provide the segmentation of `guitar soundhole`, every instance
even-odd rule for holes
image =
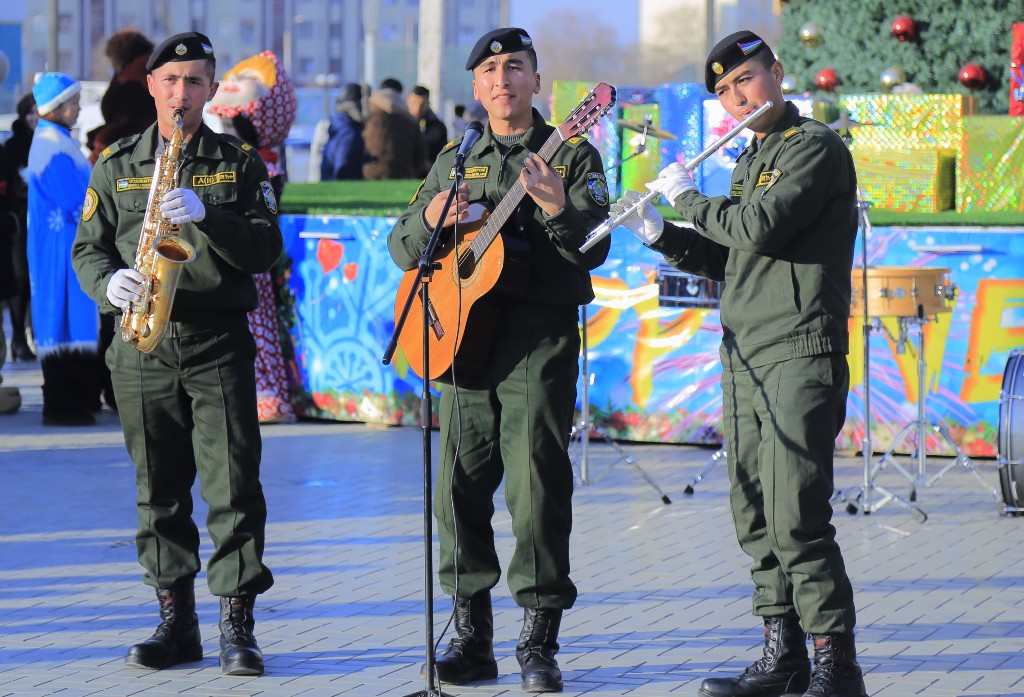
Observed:
[[[458,265],[458,269],[460,280],[465,281],[471,278],[477,272],[477,266],[475,257],[471,252],[467,252],[460,257]]]

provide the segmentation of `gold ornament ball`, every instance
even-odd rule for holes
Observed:
[[[806,47],[813,47],[821,44],[821,36],[819,28],[815,22],[811,21],[802,25],[799,31],[799,35],[801,40]]]
[[[896,86],[902,84],[906,81],[906,77],[904,71],[898,67],[892,66],[883,70],[880,75],[880,83],[887,89],[891,89]]]

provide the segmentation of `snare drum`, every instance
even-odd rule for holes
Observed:
[[[714,308],[719,306],[724,283],[708,279],[680,271],[663,262],[658,268],[657,282],[659,287],[659,306],[666,307]]]
[[[999,476],[1003,499],[1008,512],[1018,515],[1024,514],[1024,350],[1011,351],[1005,370],[1000,394],[998,432],[998,450]]]
[[[949,268],[879,266],[867,268],[867,315],[874,317],[907,317],[928,316],[938,313],[951,311],[957,287],[949,282]],[[863,268],[853,268],[852,277],[851,315],[858,316],[863,314],[862,300],[865,296],[864,290]]]

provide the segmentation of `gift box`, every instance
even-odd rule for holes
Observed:
[[[840,99],[840,105],[849,113],[849,118],[863,125],[850,130],[855,146],[877,150],[934,149],[947,149],[958,150],[963,131],[963,117],[974,113],[974,99],[968,95],[902,94],[847,95]]]
[[[952,208],[954,203],[954,174],[956,154],[953,150],[937,148],[925,149],[906,148],[880,149],[857,146],[851,149],[856,169],[861,195],[877,208],[903,212],[935,212]]]
[[[1013,211],[1024,212],[1024,198],[1021,184],[1024,173],[1024,117],[986,115],[965,117],[963,121],[963,137],[957,163],[956,186],[956,208],[958,212],[979,211],[993,212],[1000,211]]]

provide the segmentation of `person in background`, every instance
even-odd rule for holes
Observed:
[[[392,258],[402,270],[414,269],[435,226],[442,222],[447,228],[466,215],[471,200],[494,210],[517,185],[526,192],[503,231],[506,246],[520,248],[529,270],[520,290],[471,310],[488,314],[496,329],[489,361],[479,375],[454,387],[450,376],[442,380],[440,405],[441,463],[435,485],[441,587],[453,597],[456,635],[435,664],[439,680],[463,684],[496,678],[491,591],[502,575],[492,528],[495,492],[504,479],[505,497],[512,519],[515,548],[505,576],[515,602],[523,608],[523,624],[515,653],[521,669],[521,688],[527,692],[562,691],[563,679],[555,658],[562,613],[574,605],[578,592],[570,576],[573,476],[568,447],[575,407],[580,345],[579,306],[595,299],[590,272],[605,261],[611,240],[604,240],[585,253],[579,251],[588,233],[608,216],[608,193],[600,152],[585,138],[569,138],[547,163],[536,154],[554,131],[533,106],[533,96],[541,90],[533,39],[521,28],[501,28],[480,36],[464,67],[472,73],[473,92],[491,114],[487,125],[465,162],[483,176],[467,178],[445,220],[441,220],[460,138],[444,147],[410,205],[389,234],[388,245]],[[462,365],[456,357],[453,373],[457,376]]]
[[[157,157],[175,129],[175,112],[180,109],[184,143],[178,186],[163,194],[158,213],[166,223],[180,226],[180,236],[195,247],[195,257],[181,271],[165,337],[148,354],[129,343],[115,340],[107,351],[126,447],[136,467],[138,527],[135,544],[145,583],[155,589],[161,621],[152,637],[130,648],[124,662],[131,667],[155,670],[202,659],[203,651],[195,602],[195,579],[200,570],[200,535],[193,517],[192,489],[198,473],[200,491],[209,508],[206,523],[214,547],[206,567],[207,587],[220,601],[220,666],[225,675],[258,675],[264,672],[264,658],[254,635],[256,597],[273,586],[273,574],[263,562],[267,509],[260,478],[262,440],[258,421],[254,359],[257,350],[246,315],[259,304],[253,276],[268,271],[283,249],[274,193],[264,162],[255,149],[232,136],[214,133],[203,121],[203,109],[217,92],[215,55],[209,38],[194,31],[170,36],[156,46],[147,64],[149,91],[156,104],[157,121],[141,135],[118,141],[99,159],[92,172],[73,251],[74,267],[81,285],[106,313],[120,314],[141,300],[145,277],[133,268]]]
[[[409,112],[399,90],[392,87],[382,87],[370,96],[368,113],[363,134],[366,150],[371,160],[363,165],[363,177],[369,180],[392,179],[418,179],[426,167],[426,156],[423,139],[417,122]]]
[[[721,300],[723,409],[733,519],[740,548],[752,559],[753,613],[763,619],[764,654],[737,677],[704,679],[698,693],[703,697],[761,697],[796,694],[808,697],[866,697],[865,682],[855,654],[855,598],[832,522],[834,447],[845,419],[849,382],[848,354],[852,264],[857,227],[857,182],[851,153],[838,134],[820,122],[802,116],[782,95],[783,66],[759,35],[743,30],[724,38],[711,50],[705,65],[705,85],[737,122],[771,101],[772,106],[749,125],[755,137],[737,159],[729,197],[701,195],[683,164],[671,163],[648,188],[664,195],[691,228],[665,222],[653,205],[643,205],[624,222],[644,244],[663,254],[668,263],[686,272],[725,282]],[[613,205],[613,216],[636,203],[640,195],[631,192]],[[814,640],[813,671],[808,658],[806,634]]]
[[[407,104],[410,114],[418,121],[421,134],[423,138],[428,164],[421,174],[424,176],[435,159],[448,140],[447,128],[432,109],[430,105],[430,91],[422,85],[417,85],[410,92],[406,99]]]
[[[402,96],[404,89],[403,85],[397,78],[389,77],[382,80],[378,88],[382,90],[384,89],[393,90],[400,97]]]
[[[27,232],[28,186],[23,175],[28,163],[28,157],[38,118],[34,96],[29,92],[19,100],[16,108],[17,117],[12,126],[12,134],[4,144],[6,164],[0,175],[6,183],[8,202],[8,211],[11,216],[13,278],[16,285],[16,293],[6,301],[12,329],[11,343],[11,359],[19,361],[34,361],[37,357],[30,344],[31,325],[30,314],[30,303],[31,295],[27,253]]]
[[[42,74],[32,89],[40,118],[32,142],[25,176],[28,186],[28,231],[27,246],[31,291],[33,333],[40,356],[43,380],[43,424],[65,426],[92,425],[95,421],[94,413],[100,409],[101,380],[97,350],[98,316],[96,304],[81,288],[75,279],[71,264],[72,247],[90,173],[90,165],[71,133],[80,113],[80,83],[63,73],[52,72]]]
[[[113,68],[113,75],[100,103],[100,109],[105,123],[89,133],[88,146],[91,152],[89,161],[94,164],[102,151],[118,139],[143,132],[156,118],[155,108],[146,88],[146,63],[153,49],[153,43],[141,32],[131,29],[125,29],[112,34],[106,44],[105,53]]]
[[[11,298],[16,296],[18,288],[14,268],[14,234],[18,224],[11,210],[12,200],[7,178],[0,178],[0,308]],[[21,404],[20,390],[16,387],[3,387],[2,369],[7,357],[7,344],[4,323],[0,320],[0,415],[9,415],[17,412]],[[0,172],[6,172],[9,166],[5,148],[0,143]]]
[[[363,136],[362,91],[359,84],[351,83],[345,86],[335,102],[335,111],[330,120],[327,135],[327,140],[323,148],[320,171],[320,181],[345,180],[357,180],[363,178],[363,166],[368,160]]]

